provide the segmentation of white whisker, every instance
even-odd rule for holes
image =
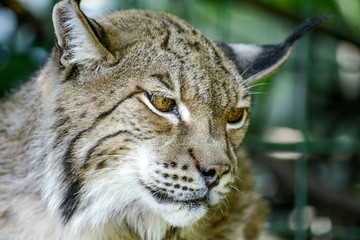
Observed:
[[[218,208],[221,212],[223,216],[224,215],[225,215],[224,211],[222,209],[220,204],[219,203]]]
[[[235,179],[236,179],[242,183],[243,183],[243,181],[240,177],[235,175]]]
[[[241,75],[242,78],[244,74],[253,66],[255,62],[254,62],[248,66],[240,75]],[[245,80],[245,82],[246,82],[246,81]]]
[[[259,84],[255,84],[247,87],[248,91],[249,90],[254,87],[266,85],[269,85],[269,83],[257,83]]]
[[[261,71],[252,76],[244,81],[245,84],[249,82],[249,81],[253,81],[252,80],[257,78],[257,76],[262,75],[265,71],[266,73],[266,70],[262,70],[264,71]]]
[[[231,188],[240,193],[242,193],[240,189],[239,191],[239,189],[236,185],[232,184],[231,187]]]
[[[250,95],[257,95],[266,94],[268,93],[262,92],[250,92]]]

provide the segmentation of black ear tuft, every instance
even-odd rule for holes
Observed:
[[[274,45],[265,45],[261,46],[257,45],[241,44],[230,44],[218,43],[218,45],[229,59],[233,61],[242,77],[246,81],[251,84],[269,74],[281,65],[289,56],[291,52],[293,43],[305,34],[322,23],[330,17],[330,15],[322,15],[309,20],[297,27],[293,33],[282,43]]]
[[[297,40],[310,31],[331,17],[330,13],[325,15],[320,15],[308,20],[296,28],[292,34],[284,41],[284,44],[290,46]]]

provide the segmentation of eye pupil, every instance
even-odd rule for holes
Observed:
[[[148,95],[151,102],[156,109],[162,112],[166,112],[170,111],[175,107],[176,103],[174,99],[168,98],[163,96],[150,93]]]
[[[233,108],[230,112],[227,117],[227,122],[231,123],[235,123],[239,122],[243,119],[244,115],[244,114],[246,110],[245,108]]]

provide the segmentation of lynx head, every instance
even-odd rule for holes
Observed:
[[[204,217],[209,209],[219,204],[232,189],[238,169],[242,166],[235,157],[234,150],[242,141],[248,128],[251,97],[249,89],[252,83],[269,73],[285,61],[295,40],[320,21],[315,21],[302,26],[282,44],[263,46],[236,44],[215,44],[196,29],[178,18],[165,14],[133,10],[117,12],[95,20],[84,16],[79,7],[79,1],[65,0],[55,6],[53,15],[56,37],[56,48],[51,58],[53,80],[44,81],[44,99],[52,99],[48,104],[52,117],[51,127],[54,137],[48,140],[47,166],[44,170],[46,178],[43,193],[52,211],[61,213],[64,223],[83,227],[104,225],[110,222],[126,222],[130,225],[149,220],[176,226],[189,225]]]

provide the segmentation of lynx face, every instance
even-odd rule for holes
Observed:
[[[97,21],[109,35],[108,48],[114,55],[115,62],[108,66],[101,66],[101,70],[94,71],[93,66],[77,65],[61,80],[60,89],[57,93],[54,128],[56,133],[55,144],[63,144],[66,149],[63,157],[65,178],[70,190],[65,191],[65,197],[60,206],[66,220],[91,212],[96,216],[108,217],[118,214],[126,208],[132,208],[163,217],[166,221],[175,226],[190,224],[204,216],[208,208],[217,204],[231,191],[237,166],[237,160],[234,154],[234,148],[240,144],[247,129],[250,104],[250,96],[249,91],[233,63],[224,56],[220,49],[198,31],[176,18],[161,14],[132,11],[113,14]],[[127,20],[138,24],[134,30],[129,30],[124,37],[123,32],[118,30]],[[85,48],[81,55],[88,54]]]
[[[242,141],[248,126],[251,99],[249,85],[281,64],[289,55],[292,42],[310,28],[301,29],[281,45],[261,47],[257,46],[215,44],[198,31],[183,21],[170,15],[140,11],[127,11],[117,12],[95,20],[87,18],[80,10],[77,1],[62,1],[56,5],[53,15],[57,45],[50,61],[49,79],[40,80],[44,108],[49,116],[50,121],[44,121],[53,134],[43,138],[47,142],[42,192],[52,212],[60,212],[64,223],[81,229],[125,221],[130,225],[140,225],[145,222],[155,225],[185,226],[193,223],[205,216],[210,209],[218,206],[234,190],[236,178],[243,180],[237,174],[242,165],[235,156],[235,150]]]

